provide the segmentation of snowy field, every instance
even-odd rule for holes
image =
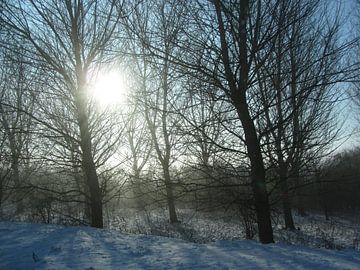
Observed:
[[[33,269],[80,269],[84,270],[105,269],[278,269],[327,269],[360,269],[360,252],[352,249],[331,250],[293,245],[281,244],[261,245],[254,241],[244,240],[223,240],[205,244],[193,243],[177,239],[157,236],[125,234],[115,230],[101,230],[85,227],[0,222],[0,270]]]
[[[133,209],[125,208],[121,208],[110,214],[114,218],[106,220],[106,226],[111,229],[125,233],[155,235],[176,238],[196,243],[207,243],[222,240],[238,240],[245,239],[245,230],[241,218],[234,212],[229,211],[223,212],[200,212],[189,209],[178,209],[178,216],[182,223],[175,226],[168,223],[167,218],[167,210],[158,208],[151,211],[137,211]],[[283,220],[281,215],[273,221],[275,241],[288,244],[304,246],[314,248],[337,249],[355,249],[360,251],[360,214],[344,214],[330,217],[330,220],[325,220],[324,216],[318,213],[312,213],[304,217],[299,216],[294,213],[295,226],[302,230],[289,231],[283,229]],[[254,227],[256,230],[256,223]]]

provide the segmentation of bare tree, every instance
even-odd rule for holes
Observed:
[[[142,112],[138,110],[143,107],[135,102],[134,107],[131,112],[127,116],[128,118],[126,126],[127,141],[130,149],[130,155],[129,159],[131,160],[131,183],[136,203],[139,209],[144,209],[145,207],[144,194],[148,191],[143,189],[142,178],[141,176],[148,162],[153,150],[153,145],[151,137],[148,133],[147,123],[144,120],[144,116]]]
[[[355,28],[354,34],[354,38],[357,40],[355,48],[354,46],[354,51],[352,55],[352,59],[348,62],[352,63],[356,63],[355,64],[358,68],[357,67],[357,72],[355,72],[355,76],[352,89],[350,92],[350,96],[352,100],[353,104],[357,110],[360,108],[360,74],[359,70],[360,64],[360,29],[359,31],[360,23],[360,11],[359,13],[360,2],[356,1],[353,5],[354,7],[353,16],[353,28]],[[360,118],[356,112],[355,117],[355,119],[359,122],[360,122]]]
[[[260,91],[258,106],[251,109],[254,115],[259,115],[258,128],[264,136],[263,143],[265,154],[268,158],[270,168],[275,170],[278,178],[275,186],[279,187],[284,215],[285,227],[291,229],[295,228],[292,216],[291,201],[295,194],[289,191],[302,184],[301,173],[310,163],[328,153],[326,149],[330,147],[339,134],[339,125],[336,124],[335,107],[342,94],[336,87],[338,82],[345,81],[350,75],[351,68],[344,66],[341,61],[347,49],[351,47],[352,43],[338,42],[339,26],[339,10],[334,13],[332,19],[321,20],[328,17],[327,12],[320,1],[295,1],[279,1],[279,5],[272,15],[275,23],[276,34],[272,46],[267,48],[269,57],[266,62],[258,71],[257,83]],[[303,205],[298,201],[296,205]]]
[[[172,105],[178,98],[181,85],[177,79],[177,73],[173,65],[170,60],[170,56],[180,52],[175,50],[174,45],[184,25],[183,6],[174,1],[159,1],[138,6],[132,20],[129,20],[129,27],[131,35],[136,37],[143,47],[139,52],[141,65],[139,67],[140,75],[142,83],[142,96],[145,118],[153,143],[157,158],[161,166],[163,176],[170,219],[171,223],[178,222],[175,205],[174,187],[171,179],[170,168],[174,160],[175,149],[174,148],[178,141],[176,134],[178,116],[172,113]],[[152,52],[152,48],[157,48],[160,54]]]
[[[27,41],[30,45],[28,49],[34,59],[38,59],[38,63],[48,68],[48,71],[53,73],[55,78],[64,86],[75,109],[76,124],[80,134],[79,145],[81,149],[82,165],[90,195],[91,209],[91,226],[103,228],[102,202],[100,186],[95,164],[89,119],[89,103],[88,76],[97,68],[97,64],[107,59],[105,52],[114,39],[114,34],[121,16],[121,7],[118,1],[74,1],[68,0],[63,2],[53,1],[44,2],[32,0],[26,3],[11,1],[5,4],[2,12],[1,23],[19,38]]]
[[[265,10],[271,10],[272,6],[269,1],[263,6],[261,1],[250,1],[246,0],[236,1],[217,1],[209,3],[199,1],[195,8],[196,12],[192,12],[194,24],[198,26],[194,33],[188,32],[188,40],[196,46],[193,48],[183,45],[187,50],[188,59],[196,59],[196,64],[187,61],[181,62],[189,68],[199,71],[211,82],[225,93],[236,112],[244,133],[244,139],[251,168],[251,184],[253,193],[258,225],[259,238],[262,243],[273,243],[273,235],[270,216],[270,208],[266,186],[264,161],[262,156],[259,135],[256,129],[255,122],[250,110],[251,102],[251,93],[253,68],[257,68],[254,57],[258,51],[263,48],[271,36],[271,22],[266,21]]]
[[[2,67],[0,73],[1,84],[0,85],[0,122],[5,140],[3,147],[7,154],[3,158],[11,163],[8,176],[13,184],[12,190],[15,195],[13,199],[17,206],[17,213],[23,212],[22,202],[25,192],[23,192],[25,175],[31,173],[27,169],[31,151],[33,136],[34,120],[23,112],[26,111],[32,112],[35,108],[35,101],[36,95],[31,92],[33,89],[33,81],[36,70],[26,63],[26,59],[22,54],[25,50],[23,44],[17,44],[18,53],[12,53],[1,48]],[[14,107],[3,106],[5,104],[14,104]]]

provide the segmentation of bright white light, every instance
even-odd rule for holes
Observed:
[[[107,107],[109,106],[123,104],[126,100],[126,94],[128,86],[127,86],[124,74],[119,73],[121,72],[109,71],[111,72],[99,74],[94,84],[91,88],[92,97],[96,103],[103,107]]]

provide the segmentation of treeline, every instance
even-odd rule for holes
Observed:
[[[282,209],[285,228],[294,229],[293,209],[297,208],[300,213],[319,207],[325,211],[355,208],[359,191],[358,172],[355,166],[348,170],[346,159],[357,158],[358,150],[329,158],[341,135],[340,104],[351,96],[356,102],[359,62],[356,57],[358,38],[343,35],[344,19],[341,7],[319,0],[245,0],[183,1],[175,0],[133,1],[111,0],[18,1],[6,0],[0,3],[0,80],[1,146],[0,213],[23,214],[49,222],[61,222],[65,220],[90,221],[91,226],[103,228],[104,209],[128,206],[141,208],[166,204],[170,223],[180,222],[176,209],[189,206],[204,210],[234,208],[242,215],[249,238],[255,232],[251,225],[255,222],[261,243],[273,243],[271,209]],[[128,98],[125,104],[104,106],[94,99],[90,90],[98,74],[119,70],[127,75]]]

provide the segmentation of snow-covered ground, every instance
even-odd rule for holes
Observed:
[[[205,244],[192,243],[177,239],[156,236],[124,234],[117,231],[95,229],[87,227],[68,227],[56,225],[49,225],[0,222],[0,269],[8,270],[23,269],[89,269],[209,269],[320,269],[360,269],[360,252],[351,249],[337,250],[315,249],[301,246],[281,244],[262,245],[254,241],[243,240],[229,241],[224,240]]]
[[[168,223],[168,219],[166,209],[154,209],[151,211],[139,211],[134,209],[124,208],[118,208],[115,213],[111,213],[112,219],[106,221],[106,226],[111,229],[126,233],[144,234],[155,235],[177,238],[196,243],[207,243],[219,240],[236,240],[245,239],[245,230],[241,218],[234,212],[229,211],[225,212],[200,212],[189,209],[178,209],[178,216],[182,223],[175,226]],[[311,247],[333,249],[356,249],[360,252],[360,215],[354,213],[341,216],[340,213],[330,217],[330,220],[325,220],[324,216],[314,212],[304,217],[299,216],[294,213],[295,225],[301,230],[289,231],[283,229],[283,220],[281,216],[273,220],[275,242]],[[255,228],[257,224],[253,224]]]

